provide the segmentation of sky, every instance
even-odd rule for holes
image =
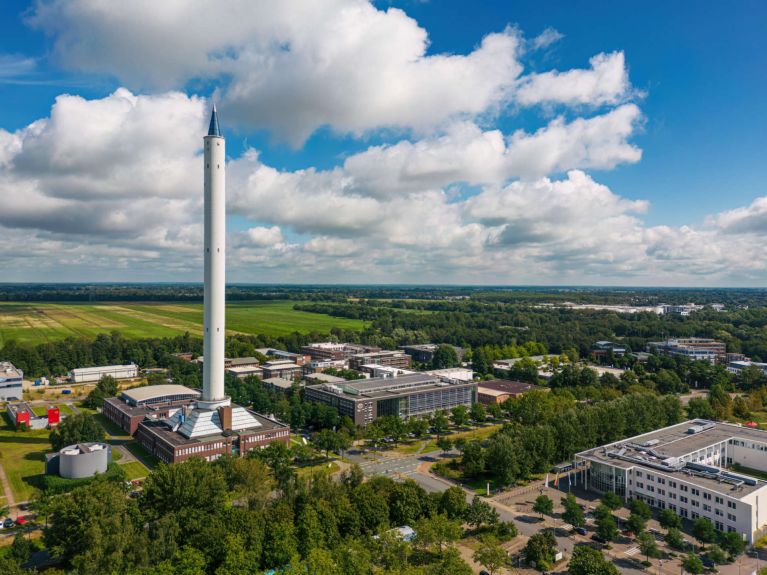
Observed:
[[[113,2],[102,0],[11,0],[0,4],[0,222],[2,282],[198,281],[202,279],[202,140],[214,100],[227,141],[227,280],[234,283],[368,283],[539,285],[764,286],[766,282],[767,180],[767,3],[755,0],[728,3],[549,1],[180,0]]]

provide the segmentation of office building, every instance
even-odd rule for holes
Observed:
[[[474,374],[473,370],[466,368],[456,367],[454,368],[449,368],[425,371],[424,373],[438,377],[444,383],[472,382],[474,378]]]
[[[5,361],[0,362],[0,401],[19,400],[23,399],[23,374],[22,370],[16,368],[11,362]]]
[[[244,379],[248,377],[253,376],[261,378],[263,377],[263,369],[258,366],[234,366],[234,367],[225,368],[225,372],[234,376],[240,379]]]
[[[726,357],[726,343],[707,338],[673,338],[662,341],[648,342],[647,347],[648,352],[654,349],[661,355],[686,357],[691,360],[697,360],[708,361],[713,364],[719,359],[724,361]]]
[[[383,351],[355,354],[349,358],[348,363],[350,369],[359,370],[362,365],[378,365],[406,369],[410,367],[411,361],[411,357],[402,351],[397,351],[381,350]]]
[[[301,353],[310,356],[312,360],[323,361],[328,361],[349,360],[353,355],[382,351],[378,347],[347,343],[319,342],[310,344],[301,348]]]
[[[745,369],[750,367],[754,367],[758,368],[767,376],[767,363],[756,362],[750,361],[730,361],[727,366],[727,371],[732,373],[739,374]]]
[[[767,432],[738,425],[704,420],[692,420],[576,454],[574,460],[576,483],[596,492],[613,491],[625,499],[638,498],[659,509],[670,509],[685,519],[709,518],[719,531],[738,532],[751,544],[767,531],[767,482],[747,474],[728,470],[733,464],[763,472],[767,471]]]
[[[318,401],[336,407],[341,415],[350,416],[357,425],[367,425],[378,417],[386,415],[396,415],[403,418],[428,415],[462,405],[469,407],[476,401],[476,383],[472,382],[453,384],[445,384],[436,376],[424,374],[413,374],[396,377],[348,381],[344,383],[315,385],[305,387],[305,399],[309,401]]]
[[[277,377],[291,380],[300,377],[302,374],[302,367],[289,360],[275,360],[267,362],[261,366],[263,373],[263,378],[266,379]]]
[[[477,401],[486,405],[495,403],[499,404],[511,398],[519,397],[532,390],[537,390],[548,391],[548,388],[520,381],[512,380],[498,379],[478,382],[477,387]]]

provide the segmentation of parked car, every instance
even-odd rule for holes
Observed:
[[[7,518],[3,523],[3,527],[6,528],[12,528],[15,524],[14,520],[11,518]]]
[[[574,529],[575,532],[579,534],[584,536],[587,535],[587,531],[584,527],[580,527],[580,526]]]
[[[747,551],[747,555],[750,557],[759,557],[759,554],[757,549],[752,548]]]
[[[607,540],[596,533],[594,533],[591,537],[592,540],[597,542],[600,543],[607,543]]]

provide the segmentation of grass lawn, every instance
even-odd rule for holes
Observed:
[[[104,416],[103,414],[95,413],[92,417],[100,423],[110,437],[111,439],[130,440],[131,436]]]
[[[71,415],[74,413],[71,409],[67,404],[60,404],[59,407],[61,415]]]
[[[3,422],[0,432],[0,463],[3,467],[17,502],[28,501],[34,496],[36,489],[30,482],[36,477],[44,473],[45,459],[44,454],[50,450],[48,430],[41,430],[17,431]]]
[[[140,461],[146,464],[151,469],[160,463],[159,459],[150,453],[137,442],[135,441],[125,444],[125,447]]]
[[[503,424],[495,424],[484,427],[465,431],[453,432],[446,436],[454,442],[459,439],[464,439],[465,441],[478,440],[484,440],[501,428]],[[417,452],[423,440],[417,440],[401,444],[393,450],[397,452],[407,454],[412,454]],[[427,453],[438,449],[436,436],[427,441],[422,453]]]
[[[120,468],[125,472],[127,480],[132,480],[142,478],[148,476],[150,472],[148,468],[141,463],[136,461],[133,461],[121,464],[120,463]]]
[[[85,406],[82,402],[77,402],[76,407],[80,412],[89,414],[93,415],[97,413],[95,410]]]
[[[203,312],[201,303],[170,303],[166,302],[126,303],[15,303],[1,302],[0,307],[0,348],[12,339],[19,343],[38,344],[70,337],[93,337],[98,334],[116,331],[131,338],[176,336],[186,332],[202,337]],[[226,320],[229,333],[247,333],[279,336],[291,333],[328,332],[331,328],[362,329],[364,321],[294,310],[293,306],[299,302],[288,300],[269,301],[240,301],[227,303]]]
[[[46,417],[47,415],[47,406],[45,405],[42,405],[38,406],[32,406],[32,409],[34,413],[38,416],[42,417]]]
[[[315,465],[297,468],[297,475],[303,477],[318,472],[323,472],[331,474],[336,472],[339,470],[339,466],[337,462],[333,461],[327,462],[323,461],[322,463]]]

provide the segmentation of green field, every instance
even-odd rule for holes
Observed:
[[[98,334],[118,331],[125,336],[134,338],[175,336],[187,332],[202,337],[203,304],[171,303],[104,303],[90,304],[68,303],[0,303],[0,347],[9,341],[34,344],[70,337],[93,337]],[[243,333],[276,336],[297,332],[328,332],[331,328],[362,329],[363,321],[294,310],[295,301],[228,302],[226,322],[229,334]]]
[[[45,472],[45,452],[50,450],[50,443],[48,438],[49,430],[29,430],[24,432],[15,430],[3,421],[0,425],[0,463],[3,467],[17,503],[31,499],[36,491],[31,482]]]

